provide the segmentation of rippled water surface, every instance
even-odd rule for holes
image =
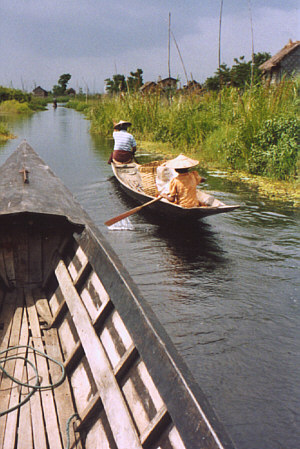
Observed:
[[[207,177],[205,189],[214,192],[219,199],[230,204],[239,203],[243,207],[232,213],[208,218],[193,225],[180,226],[165,224],[144,213],[135,215],[111,228],[106,228],[103,222],[135,206],[119,189],[106,162],[113,142],[88,134],[89,123],[77,112],[60,107],[54,110],[50,107],[48,111],[37,113],[31,118],[15,120],[12,125],[18,138],[0,147],[0,163],[4,162],[24,137],[71,190],[104,234],[135,281],[145,298],[149,302],[230,434],[238,449],[294,449],[300,446],[300,387],[299,246],[299,215],[296,211],[270,203],[265,203],[238,184],[232,184],[220,173],[201,173]]]

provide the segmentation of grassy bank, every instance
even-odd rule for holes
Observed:
[[[270,189],[271,182],[278,183],[291,188],[296,196],[299,187],[297,173],[299,169],[299,135],[300,131],[299,108],[299,80],[285,81],[275,86],[255,86],[242,91],[234,88],[224,88],[221,93],[210,92],[194,95],[176,94],[168,98],[157,95],[145,96],[138,94],[126,94],[120,97],[103,96],[99,99],[90,99],[86,101],[71,101],[69,105],[84,113],[91,121],[91,132],[107,136],[112,135],[112,121],[122,119],[131,121],[133,125],[131,129],[138,141],[139,147],[173,156],[182,152],[199,159],[203,167],[223,169],[241,174],[241,179],[251,175],[252,179],[266,179]]]

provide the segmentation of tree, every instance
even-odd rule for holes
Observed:
[[[235,63],[232,68],[228,68],[226,64],[220,65],[220,69],[216,71],[214,76],[206,79],[204,86],[209,90],[219,90],[221,85],[221,87],[229,85],[240,88],[244,87],[251,84],[251,72],[252,60],[247,62],[246,63],[245,58],[246,57],[242,56],[238,58],[234,58]],[[272,56],[268,53],[258,53],[254,55],[253,78],[253,82],[257,84],[262,81],[262,74],[258,67],[263,63],[268,60]]]
[[[122,92],[126,91],[126,85],[125,76],[120,74],[115,74],[112,79],[109,78],[105,79],[106,85],[106,91],[109,93],[115,93]]]
[[[130,91],[128,92],[138,91],[143,84],[143,80],[142,76],[143,70],[138,68],[136,72],[130,72],[130,76],[125,80],[125,76],[120,74],[115,74],[112,79],[109,78],[105,79],[106,85],[106,91],[111,94],[116,93]]]
[[[53,88],[53,94],[58,96],[59,95],[63,95],[65,94],[67,89],[67,85],[70,79],[71,79],[71,75],[69,74],[64,74],[62,75],[61,75],[58,81],[58,85],[54,85]]]
[[[138,68],[136,72],[130,72],[130,75],[132,75],[127,78],[127,85],[130,92],[134,91],[138,91],[139,89],[143,84],[143,80],[142,73],[143,75],[143,70]]]

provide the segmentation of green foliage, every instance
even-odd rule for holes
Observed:
[[[0,141],[7,140],[12,137],[10,132],[7,126],[8,125],[0,121]]]
[[[251,83],[256,84],[260,83],[262,79],[262,73],[258,67],[272,56],[268,53],[258,53],[254,55],[253,61],[254,63],[252,66],[252,60],[247,62],[245,61],[245,57],[235,58],[234,59],[235,64],[230,68],[225,64],[221,64],[213,77],[208,77],[203,86],[208,90],[219,90],[224,86],[232,86],[240,88],[243,88]]]
[[[62,74],[59,79],[58,81],[58,85],[54,85],[53,88],[53,95],[58,96],[64,95],[67,89],[67,85],[70,79],[71,79],[71,75],[69,74]]]
[[[21,103],[27,102],[31,102],[32,95],[17,89],[8,88],[1,86],[0,87],[0,103],[10,100],[15,100]]]
[[[138,68],[136,72],[130,72],[130,76],[125,79],[125,76],[120,74],[115,74],[112,79],[109,78],[105,79],[106,85],[106,89],[107,93],[114,94],[122,92],[137,92],[143,84],[143,79],[142,75],[144,70]]]
[[[138,93],[125,93],[121,96],[103,95],[98,99],[76,102],[76,110],[82,110],[91,121],[91,131],[107,136],[112,136],[113,120],[130,120],[133,124],[131,131],[139,141],[164,142],[168,148],[172,148],[173,153],[185,152],[217,167],[247,170],[260,175],[264,166],[261,162],[266,149],[262,144],[266,123],[271,120],[275,121],[270,129],[274,135],[278,127],[282,136],[278,141],[273,152],[273,162],[262,172],[267,176],[283,179],[295,174],[297,155],[295,134],[300,130],[291,125],[298,113],[299,101],[298,95],[299,81],[292,80],[271,86],[255,85],[242,90],[231,87],[224,88],[219,93],[213,91],[190,95],[182,95],[178,93],[169,101],[166,97],[155,94],[145,96]],[[270,145],[275,145],[273,140]],[[269,160],[267,155],[264,160]]]
[[[298,152],[300,141],[300,120],[296,118],[275,117],[264,122],[259,132],[254,137],[251,147],[251,156],[248,161],[248,166],[250,173],[262,175],[281,180],[289,177],[295,175],[298,156]]]
[[[137,92],[143,84],[143,76],[142,78],[143,70],[138,68],[136,72],[130,72],[130,75],[132,75],[127,78],[127,86],[129,91],[132,92]]]
[[[7,100],[9,101],[5,101],[0,104],[0,111],[1,113],[10,114],[26,114],[34,112],[30,109],[30,108],[27,103],[21,103],[16,100]]]
[[[120,74],[114,74],[112,80],[109,78],[105,79],[106,85],[106,91],[109,93],[114,94],[112,93],[124,92],[126,89],[126,85],[125,76]]]

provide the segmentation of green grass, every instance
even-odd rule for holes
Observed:
[[[144,96],[138,93],[112,97],[104,95],[97,99],[88,98],[83,101],[70,101],[70,106],[85,113],[91,121],[91,132],[107,136],[112,136],[113,120],[130,120],[133,125],[131,129],[137,140],[142,142],[149,141],[160,145],[165,144],[168,153],[176,155],[182,152],[192,155],[205,163],[221,168],[242,170],[276,179],[295,178],[299,155],[298,151],[300,126],[299,119],[299,79],[282,81],[279,85],[265,86],[259,85],[246,88],[242,91],[235,88],[224,88],[221,93],[209,92],[189,95],[175,94],[172,98],[162,97],[158,95]],[[269,157],[272,144],[272,164],[266,163]],[[264,168],[263,173],[260,169],[262,160]]]

